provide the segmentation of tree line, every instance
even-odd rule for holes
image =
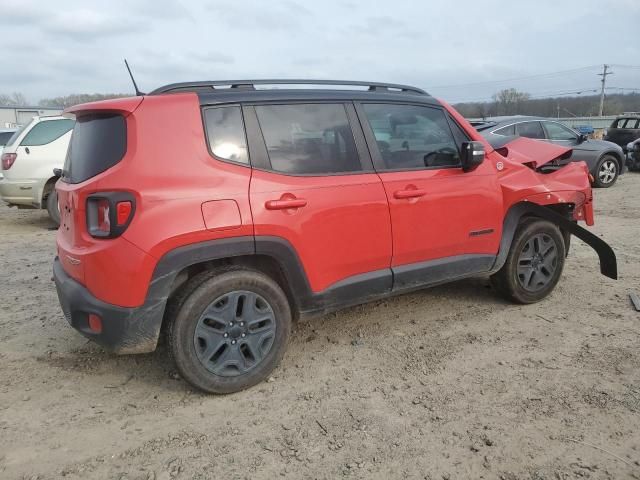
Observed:
[[[540,98],[532,98],[530,94],[511,88],[502,90],[496,93],[491,101],[481,102],[469,102],[453,104],[455,108],[464,116],[468,118],[481,118],[505,115],[528,115],[546,117],[598,116],[600,95]],[[626,112],[640,112],[640,93],[615,94],[606,94],[603,115],[617,115]]]
[[[115,98],[119,98],[131,96],[131,94],[117,93],[112,93],[102,94],[97,93],[93,94],[74,94],[50,98],[42,98],[37,104],[37,106],[63,109],[76,104],[84,103]],[[9,106],[16,107],[31,106],[24,94],[17,92],[9,94],[0,94],[0,106]]]
[[[496,92],[491,101],[481,102],[467,102],[454,104],[455,108],[464,116],[468,118],[481,118],[504,115],[530,115],[546,117],[597,116],[599,107],[600,96],[596,95],[547,98],[532,98],[529,93],[510,88]],[[38,106],[57,108],[65,108],[77,104],[101,100],[131,96],[130,94],[112,93],[103,94],[96,93],[92,94],[74,94],[51,98],[43,98],[38,102]],[[640,93],[615,93],[606,95],[604,106],[604,115],[616,115],[629,111],[640,112]],[[28,106],[28,99],[21,93],[15,92],[10,94],[0,94],[0,106]]]

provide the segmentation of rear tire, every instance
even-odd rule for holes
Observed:
[[[197,275],[187,282],[170,305],[168,315],[170,323],[168,331],[168,346],[179,372],[186,381],[205,392],[223,394],[236,392],[250,387],[266,379],[281,361],[285,351],[291,328],[291,310],[285,294],[277,283],[267,276],[259,272],[238,267],[226,267]]]
[[[562,272],[566,255],[566,249],[562,234],[557,226],[545,220],[533,218],[524,221],[516,231],[505,263],[500,270],[491,276],[491,285],[505,298],[516,303],[527,304],[538,302],[551,293],[558,282]]]
[[[46,208],[49,216],[58,228],[60,224],[60,213],[58,203],[58,197],[57,192],[54,187],[48,195],[46,201]]]
[[[594,186],[601,188],[608,188],[614,185],[616,182],[620,172],[620,166],[618,160],[611,155],[605,155],[599,160],[594,173]]]

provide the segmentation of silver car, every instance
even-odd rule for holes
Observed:
[[[578,161],[586,162],[593,177],[593,186],[605,188],[612,186],[616,181],[619,175],[625,172],[626,166],[626,160],[625,155],[621,147],[614,143],[602,140],[590,139],[559,122],[552,119],[527,116],[489,117],[481,121],[472,121],[471,123],[489,142],[495,148],[503,144],[514,136],[521,136],[550,142],[573,148],[572,156],[563,162]]]

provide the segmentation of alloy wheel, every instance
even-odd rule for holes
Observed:
[[[210,303],[198,320],[194,334],[194,344],[198,359],[207,370],[216,375],[228,377],[244,374],[257,367],[269,352],[275,339],[276,327],[275,315],[272,306],[260,295],[250,291],[240,290],[222,295]]]
[[[553,237],[543,233],[538,233],[530,238],[525,244],[518,258],[517,271],[518,280],[521,286],[526,290],[530,292],[536,292],[547,286],[552,280],[557,267],[558,259],[558,249]]]
[[[600,181],[604,184],[608,184],[612,182],[615,178],[617,173],[617,167],[616,163],[612,160],[607,160],[602,163],[598,172],[598,177]]]

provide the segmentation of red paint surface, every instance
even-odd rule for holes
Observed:
[[[497,254],[504,216],[511,205],[524,200],[541,204],[576,203],[576,218],[593,224],[592,196],[586,165],[574,162],[551,174],[538,174],[525,163],[543,164],[562,154],[565,149],[535,141],[517,142],[512,159],[499,155],[459,114],[442,102],[471,138],[485,144],[486,161],[473,172],[451,169],[372,173],[318,177],[282,175],[218,161],[207,150],[198,98],[193,92],[96,102],[70,108],[78,115],[99,110],[119,111],[127,117],[127,155],[114,167],[80,184],[57,183],[61,212],[61,226],[57,233],[58,253],[64,269],[103,302],[127,307],[142,306],[157,261],[170,250],[197,242],[237,236],[266,235],[280,237],[292,244],[301,260],[313,291],[319,292],[348,277],[389,267],[467,253]],[[132,221],[122,236],[112,239],[95,239],[87,234],[85,214],[87,195],[102,191],[128,191],[136,198]],[[492,234],[472,236],[468,232],[493,229]],[[496,163],[503,162],[504,168],[498,172]]]

